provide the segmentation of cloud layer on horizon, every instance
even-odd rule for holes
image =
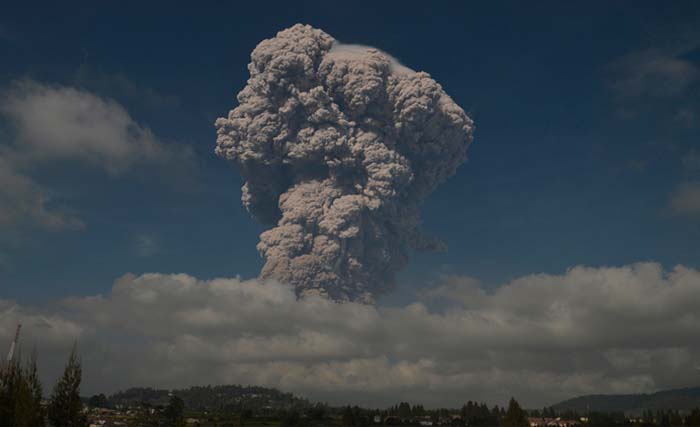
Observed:
[[[642,263],[614,268],[575,267],[561,275],[536,274],[518,278],[489,293],[468,277],[448,277],[438,286],[422,293],[417,302],[402,307],[382,307],[351,303],[338,304],[317,296],[297,300],[291,287],[257,280],[219,279],[205,281],[183,274],[126,275],[116,281],[109,295],[70,298],[42,307],[21,306],[0,299],[0,342],[9,341],[16,320],[24,322],[23,346],[37,345],[46,379],[56,375],[73,341],[78,339],[84,360],[85,393],[108,392],[132,386],[180,387],[197,384],[234,383],[268,385],[333,403],[355,403],[378,407],[405,399],[430,405],[456,406],[471,398],[502,404],[513,394],[528,407],[536,407],[580,394],[593,393],[641,392],[696,383],[695,367],[700,359],[700,319],[695,302],[700,300],[700,271],[680,266],[666,272],[657,263]]]

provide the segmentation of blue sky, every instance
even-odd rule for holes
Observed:
[[[196,8],[173,4],[88,5],[68,8],[50,3],[40,7],[6,6],[0,21],[0,84],[6,89],[18,81],[77,88],[121,104],[137,124],[151,130],[161,143],[190,147],[195,168],[183,170],[177,179],[145,167],[113,176],[96,166],[70,160],[46,162],[27,173],[51,195],[50,205],[72,212],[86,225],[80,230],[47,231],[27,224],[6,226],[0,239],[2,259],[0,296],[24,302],[107,292],[113,280],[127,272],[185,272],[201,278],[257,275],[262,262],[254,248],[261,228],[239,205],[241,179],[231,166],[213,155],[216,134],[212,122],[235,105],[235,94],[245,83],[250,50],[261,40],[294,23],[303,22],[321,28],[341,41],[378,46],[414,69],[428,71],[475,120],[477,128],[469,162],[431,196],[424,208],[425,228],[449,244],[446,253],[416,254],[400,277],[401,286],[385,301],[402,300],[428,281],[445,274],[467,274],[493,287],[520,275],[539,272],[560,273],[575,265],[612,266],[644,261],[697,266],[700,261],[698,211],[673,209],[671,200],[683,183],[694,182],[692,156],[698,140],[697,68],[700,60],[700,39],[695,28],[700,9],[693,2],[624,4],[547,2],[536,5],[512,2],[454,5],[341,4],[306,2],[295,6],[256,1],[243,5],[203,5]],[[15,130],[5,119],[2,144],[11,144]],[[689,66],[649,68],[660,60]]]
[[[642,392],[697,384],[699,348],[700,248],[700,8],[697,2],[422,2],[268,2],[237,4],[111,3],[4,5],[0,18],[0,344],[10,339],[17,321],[23,321],[25,345],[38,345],[47,382],[55,378],[74,339],[80,342],[86,374],[85,393],[108,392],[134,385],[172,387],[221,382],[270,385],[332,403],[391,404],[403,398],[433,406],[458,405],[468,398],[503,404],[514,394],[532,408],[584,393]],[[342,42],[377,46],[414,70],[427,71],[475,121],[476,131],[468,162],[428,198],[423,209],[424,229],[448,243],[448,252],[413,254],[394,291],[380,297],[377,306],[295,298],[290,288],[255,280],[263,263],[255,248],[263,228],[240,205],[242,179],[231,163],[215,157],[215,120],[236,106],[235,94],[246,85],[250,53],[259,42],[298,22],[320,28]]]

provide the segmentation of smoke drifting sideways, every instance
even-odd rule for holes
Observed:
[[[435,250],[442,244],[421,234],[420,208],[427,196],[466,160],[466,151],[472,140],[473,122],[427,73],[413,71],[379,50],[363,46],[342,44],[321,30],[305,25],[297,24],[258,44],[252,53],[247,84],[237,96],[238,106],[216,122],[218,133],[216,154],[236,163],[245,181],[242,190],[242,203],[258,221],[275,226],[262,233],[257,247],[265,261],[260,277],[274,279],[294,286],[298,296],[322,295],[337,301],[374,302],[374,295],[393,287],[396,272],[404,266],[410,249]]]

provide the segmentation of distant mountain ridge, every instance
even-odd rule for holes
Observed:
[[[309,401],[291,394],[280,391],[276,389],[256,386],[228,385],[208,386],[196,386],[184,389],[169,390],[137,387],[118,392],[108,397],[109,405],[129,405],[137,403],[144,403],[155,406],[166,406],[172,394],[180,397],[188,408],[197,410],[230,409],[236,409],[242,406],[248,409],[266,410],[287,409],[293,407],[301,408],[311,406]]]
[[[611,412],[615,411],[636,414],[644,410],[670,410],[689,411],[700,406],[700,387],[692,387],[690,388],[673,389],[647,394],[590,395],[582,396],[566,400],[553,405],[554,409],[558,411],[572,410],[584,415],[588,411],[598,411]]]

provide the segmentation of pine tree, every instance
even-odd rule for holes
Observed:
[[[105,408],[109,407],[109,402],[106,396],[102,393],[99,393],[101,394],[91,396],[89,400],[88,401],[88,405],[92,408]]]
[[[674,411],[671,416],[670,422],[672,426],[679,426],[683,425],[683,419],[678,410]]]
[[[21,382],[21,371],[16,361],[0,364],[0,426],[9,426],[16,425],[16,413],[19,383]]]
[[[695,407],[697,408],[693,409],[691,413],[686,416],[685,421],[685,426],[696,427],[700,426],[700,408]]]
[[[514,398],[511,398],[506,414],[502,422],[503,427],[528,427],[528,421],[524,412],[518,403]]]
[[[81,363],[77,354],[77,345],[74,346],[63,374],[54,387],[48,408],[48,417],[51,424],[57,426],[84,427],[87,423],[87,419],[83,411],[83,406],[80,397],[80,388],[82,373]]]
[[[32,393],[30,389],[26,374],[18,365],[17,370],[17,380],[14,385],[13,397],[14,403],[14,414],[13,418],[14,425],[23,426],[30,426],[33,417],[32,410],[33,404]]]
[[[174,395],[170,398],[169,403],[165,409],[164,414],[166,418],[171,425],[177,425],[181,423],[183,418],[184,410],[184,401],[179,397]]]
[[[355,425],[355,419],[354,414],[351,407],[349,406],[348,406],[343,409],[342,418],[341,417],[343,426],[351,426]]]
[[[41,385],[38,378],[36,363],[36,355],[33,356],[29,364],[24,367],[20,365],[21,356],[19,353],[14,360],[0,367],[0,426],[20,425],[25,426],[44,426],[44,418],[41,406],[42,395],[41,390]]]
[[[34,350],[27,369],[27,382],[30,394],[31,394],[30,417],[28,425],[43,427],[45,424],[45,414],[42,406],[43,392],[43,388],[38,376],[37,355],[36,349]]]
[[[492,410],[489,419],[489,425],[496,426],[500,425],[501,423],[501,411],[497,404],[495,405]]]
[[[398,410],[398,414],[400,418],[410,418],[411,416],[411,408],[409,403],[407,402],[401,402],[399,405]]]

